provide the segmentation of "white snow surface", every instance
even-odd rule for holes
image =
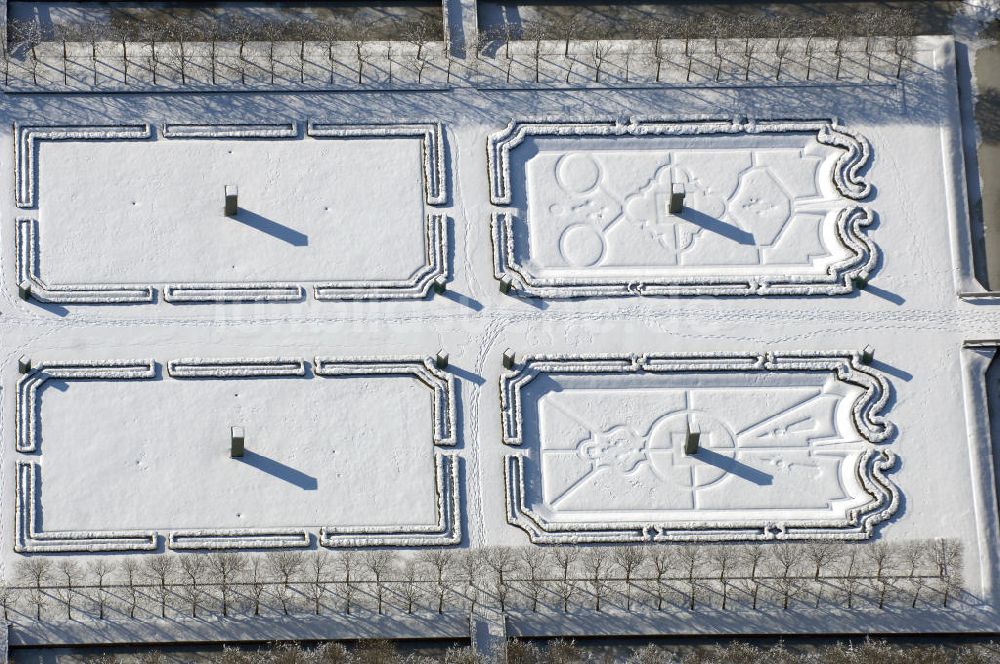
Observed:
[[[20,464],[35,464],[39,532],[107,534],[364,528],[407,545],[410,530],[472,546],[528,543],[528,533],[506,521],[509,457],[524,457],[525,499],[542,503],[556,526],[596,531],[653,523],[738,532],[756,518],[756,537],[778,536],[781,521],[798,518],[815,528],[865,502],[856,460],[867,451],[895,458],[870,531],[889,540],[956,537],[966,545],[968,584],[983,599],[994,599],[998,559],[996,490],[985,374],[994,347],[963,348],[963,341],[1000,337],[1000,312],[992,299],[958,297],[981,289],[972,276],[952,42],[921,37],[913,69],[899,82],[566,90],[486,89],[341,93],[62,95],[7,95],[4,99],[0,284],[1,496],[0,560],[5,572],[16,562],[15,500]],[[842,148],[819,144],[809,132],[668,138],[619,135],[531,139],[511,152],[528,165],[511,171],[511,186],[527,198],[493,205],[487,139],[513,122],[634,127],[644,122],[712,121],[732,124],[791,120],[834,122],[864,139],[871,156],[858,177],[872,184],[871,194],[856,202],[835,188],[834,163]],[[520,445],[505,439],[510,411],[501,409],[502,356],[513,349],[516,372],[528,356],[619,358],[696,356],[761,357],[755,370],[706,366],[697,371],[636,375],[591,370],[532,383]],[[412,135],[324,139],[298,130],[293,137],[164,137],[163,125],[310,124],[442,126],[444,155]],[[572,297],[529,297],[523,281],[501,294],[492,219],[497,212],[526,216],[535,245],[517,254],[527,274],[577,280],[585,290]],[[18,357],[40,364],[138,360],[155,362],[149,379],[52,378],[37,394],[38,408],[18,411]],[[874,248],[851,268],[869,284],[859,291],[846,270],[837,288],[709,297],[683,291],[733,273],[761,291],[767,278],[797,284],[866,249],[863,238]],[[16,175],[14,123],[22,127],[151,126],[150,138],[37,141],[35,172]],[[66,286],[87,288],[89,304],[18,298],[18,218],[36,222],[38,272],[33,294]],[[212,377],[170,375],[168,363],[183,358],[298,358],[306,368]],[[178,284],[293,287],[285,301],[176,303],[163,294]],[[659,181],[693,183],[699,172],[708,190],[687,200],[722,227],[662,215],[662,191],[650,193],[651,218],[638,199]],[[678,440],[692,423],[701,427],[704,445],[729,461],[755,459],[750,469],[677,471]],[[315,372],[315,359],[406,358],[418,368],[409,374],[379,366],[331,377]],[[886,394],[834,371],[780,362],[809,354],[835,357],[888,383]],[[559,505],[558,497],[605,453],[612,438],[636,456],[602,466],[600,479]],[[435,214],[447,215],[441,270],[449,275],[446,293],[432,291]],[[266,468],[228,457],[231,426],[241,426]],[[858,206],[871,213],[870,225],[838,237],[836,211]],[[367,299],[317,299],[314,287],[332,281],[377,294]],[[146,302],[101,305],[101,288],[152,288]],[[676,280],[677,296],[635,295],[650,273]],[[223,187],[238,185],[241,208],[255,217],[223,217]],[[613,294],[585,298],[588,278],[625,284]],[[37,448],[18,452],[18,429],[34,419]],[[739,457],[740,439],[779,441],[763,452]],[[544,414],[559,408],[586,415],[583,428]],[[730,490],[705,498],[694,489],[727,480]],[[37,188],[34,201],[14,201],[29,175]],[[446,371],[432,369],[439,349],[450,354]],[[875,348],[872,368],[860,366],[860,350]],[[684,492],[663,483],[683,474]],[[704,254],[681,255],[705,238]],[[609,177],[597,195],[596,171]],[[446,178],[435,186],[437,157]],[[460,514],[449,527],[449,500]],[[441,457],[458,459],[458,475]],[[806,402],[804,417],[787,416]]]

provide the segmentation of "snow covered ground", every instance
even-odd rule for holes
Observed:
[[[244,546],[266,536],[271,545],[341,544],[365,535],[373,543],[526,544],[530,533],[508,522],[508,499],[544,512],[541,524],[518,521],[537,539],[649,541],[696,537],[736,540],[812,534],[824,537],[957,538],[965,542],[970,590],[993,599],[998,568],[996,487],[987,406],[999,393],[984,388],[992,343],[963,348],[963,341],[996,339],[1000,318],[991,299],[958,296],[983,289],[973,280],[952,42],[922,38],[906,76],[824,82],[527,89],[523,86],[325,93],[14,94],[5,96],[0,281],[2,493],[0,552],[5,574],[32,545],[82,551],[130,547]],[[258,463],[228,458],[231,426],[242,426]],[[671,215],[663,209],[673,182],[685,184],[687,212]],[[241,211],[233,219],[223,214],[223,186],[238,185]],[[267,359],[258,365],[203,369],[211,358]],[[701,457],[678,449],[692,427],[700,433]],[[548,133],[501,146],[520,127],[543,127]],[[433,364],[439,349],[450,354],[446,371]],[[27,379],[19,375],[19,357],[33,362]],[[45,363],[56,373],[38,386]]]

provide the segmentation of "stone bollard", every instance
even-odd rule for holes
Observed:
[[[508,275],[503,275],[499,281],[499,289],[502,294],[507,294],[511,291],[513,283],[512,278]]]
[[[672,214],[678,214],[682,212],[683,208],[683,204],[685,197],[685,188],[683,183],[672,183],[670,200],[669,201],[668,212]]]
[[[245,433],[243,427],[237,427],[235,426],[231,428],[231,458],[243,457],[245,449]]]
[[[235,185],[225,185],[224,191],[225,193],[225,199],[224,212],[225,216],[230,217],[236,216],[238,208],[238,187]]]
[[[687,430],[684,447],[684,454],[688,456],[696,454],[699,448],[700,436],[700,431],[699,427],[688,422]]]
[[[447,277],[444,275],[440,275],[433,280],[433,289],[436,294],[442,294],[446,291],[447,285]]]
[[[874,357],[874,347],[870,345],[866,345],[861,353],[861,360],[862,364],[866,365],[870,365],[873,361]]]
[[[447,368],[449,364],[449,354],[443,349],[438,351],[435,357],[435,367],[439,369],[443,370]]]
[[[511,349],[506,349],[503,354],[502,362],[504,368],[509,370],[513,368],[515,363],[515,352]]]

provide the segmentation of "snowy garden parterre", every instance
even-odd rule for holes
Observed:
[[[437,40],[355,43],[260,43],[160,44],[27,44],[5,60],[0,271],[0,480],[0,601],[15,644],[242,638],[255,623],[267,638],[476,636],[477,621],[510,636],[654,633],[997,631],[1000,559],[994,453],[998,324],[995,296],[974,279],[953,40],[921,36],[902,46],[828,43],[679,40],[589,44],[540,38],[471,43],[458,56]]]

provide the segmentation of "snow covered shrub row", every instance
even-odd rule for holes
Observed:
[[[326,552],[218,553],[169,554],[97,559],[84,565],[73,558],[28,557],[18,566],[16,578],[0,587],[0,608],[8,621],[102,619],[147,619],[309,614],[320,615],[352,615],[466,612],[487,608],[508,612],[532,613],[692,611],[700,609],[778,611],[839,606],[844,609],[953,607],[962,600],[962,551],[958,542],[940,539],[908,542],[840,543],[823,540],[801,544],[778,542],[733,545],[667,544],[605,547],[493,547],[469,550],[433,549],[415,553],[384,550]]]

